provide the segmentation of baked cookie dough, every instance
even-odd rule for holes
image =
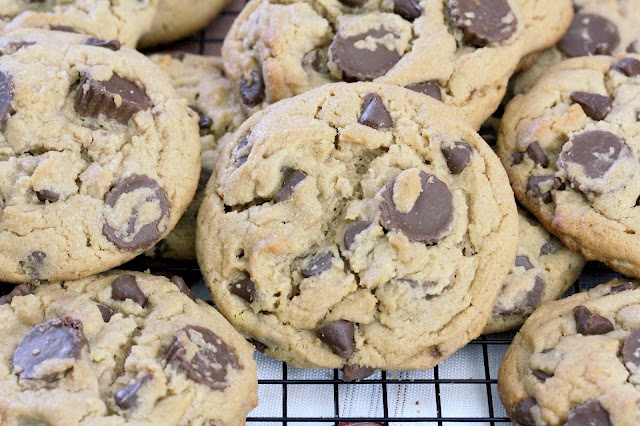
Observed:
[[[640,57],[633,55],[615,58],[599,56],[570,59],[555,67],[528,94],[517,96],[507,107],[499,131],[498,153],[509,175],[515,194],[522,204],[535,215],[548,230],[556,235],[571,249],[582,254],[586,259],[602,261],[620,273],[632,276],[640,276],[640,209],[637,202],[640,195],[640,165],[638,158],[640,124],[638,120],[638,107],[640,103]]]
[[[118,266],[145,251],[168,234],[190,203],[197,185],[200,168],[197,116],[176,93],[166,75],[144,56],[115,42],[77,34],[28,29],[0,38],[0,204],[0,280],[13,282],[54,281],[84,277]]]
[[[0,336],[3,343],[0,349],[0,422],[4,425],[44,424],[51,425],[85,425],[151,424],[173,425],[200,424],[243,425],[247,413],[257,405],[257,376],[252,347],[215,309],[196,299],[180,277],[170,279],[137,272],[112,271],[104,274],[74,281],[43,285],[33,289],[23,283],[9,301],[0,299]]]
[[[550,46],[560,38],[569,25],[573,12],[570,0],[543,0],[534,2],[522,0],[341,0],[295,0],[284,3],[274,0],[251,0],[235,21],[226,38],[222,51],[227,73],[239,98],[250,112],[282,99],[290,97],[327,83],[338,81],[372,81],[400,85],[431,96],[459,109],[476,129],[498,106],[505,92],[508,80],[523,56]]]
[[[301,367],[320,368],[363,367],[387,369],[429,369],[480,334],[489,317],[501,285],[515,259],[517,244],[517,211],[504,171],[494,153],[454,110],[426,96],[399,87],[375,83],[335,83],[283,101],[245,121],[222,152],[199,212],[197,231],[198,260],[217,307],[244,334],[263,345],[266,354]]]
[[[515,424],[526,426],[537,425],[562,425],[571,426],[594,425],[636,425],[640,423],[640,409],[636,403],[640,398],[640,291],[639,282],[617,279],[586,292],[577,294],[561,300],[545,303],[531,315],[514,339],[500,366],[498,387],[501,400]]]

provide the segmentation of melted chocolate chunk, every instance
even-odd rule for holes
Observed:
[[[626,365],[630,363],[636,367],[640,367],[640,328],[632,330],[628,337],[625,339],[622,351],[623,363]]]
[[[104,40],[99,38],[91,37],[83,41],[82,45],[87,45],[105,48],[113,51],[117,51],[121,49],[121,44],[118,40],[114,39],[110,40]]]
[[[515,266],[520,266],[525,268],[525,270],[529,270],[533,268],[533,266],[530,262],[528,258],[525,256],[517,256],[515,262]]]
[[[533,162],[540,165],[545,168],[549,165],[549,160],[547,156],[540,146],[538,142],[534,140],[527,148],[525,152]]]
[[[194,294],[191,290],[186,284],[184,280],[180,276],[176,275],[175,275],[171,277],[170,281],[177,286],[180,292],[186,295],[191,299],[195,301],[196,299]]]
[[[628,77],[634,77],[640,74],[640,61],[634,58],[623,58],[615,63],[612,68],[622,73]]]
[[[97,306],[102,316],[104,322],[107,323],[109,322],[114,313],[113,309],[101,304],[97,304]]]
[[[210,330],[203,327],[190,325],[180,330],[169,345],[166,356],[167,364],[173,364],[178,371],[183,373],[191,380],[207,386],[213,390],[223,390],[228,387],[227,374],[229,367],[238,370],[244,369],[239,363],[237,356],[229,346]],[[197,351],[193,353],[191,346],[197,347]]]
[[[316,329],[316,335],[321,341],[329,346],[334,353],[345,359],[349,358],[355,352],[355,344],[354,339],[355,327],[352,322],[345,320],[337,320]]]
[[[265,83],[261,72],[257,70],[253,70],[251,73],[251,81],[244,78],[241,80],[240,87],[240,93],[243,103],[248,106],[255,106],[261,103],[265,98]]]
[[[421,16],[423,10],[421,6],[414,0],[394,0],[394,13],[400,16],[407,21],[412,22]]]
[[[561,52],[570,57],[575,57],[597,55],[610,55],[620,43],[620,39],[617,27],[613,22],[599,15],[586,13],[576,13],[569,28],[561,40],[558,42],[557,47]]]
[[[239,297],[249,303],[252,303],[255,299],[255,294],[256,292],[255,283],[248,277],[236,282],[229,285],[229,291],[233,294]]]
[[[127,299],[130,299],[137,303],[144,308],[147,304],[147,298],[138,285],[135,276],[127,274],[119,276],[112,281],[111,286],[112,291],[111,296],[113,300],[119,301],[123,301]]]
[[[527,185],[527,192],[531,192],[535,197],[541,199],[545,204],[552,203],[552,194],[551,190],[544,191],[540,186],[546,186],[551,181],[551,189],[559,189],[562,187],[562,183],[559,179],[552,176],[533,176],[529,178]]]
[[[532,370],[532,375],[542,382],[544,383],[546,380],[554,376],[552,375],[554,374],[549,374],[543,371],[539,370]]]
[[[355,45],[358,41],[364,40],[368,37],[376,39],[381,39],[390,33],[397,38],[395,34],[384,29],[371,29],[363,33],[348,37],[343,37],[340,31],[336,34],[332,43],[329,47],[333,61],[340,71],[344,73],[346,79],[355,80],[372,80],[386,73],[399,61],[401,57],[395,49],[390,50],[382,44],[377,44],[375,50],[370,50],[366,48],[356,48]]]
[[[540,303],[541,302],[544,288],[544,282],[541,276],[536,276],[534,286],[526,295],[525,306],[533,309],[537,308]]]
[[[350,224],[347,228],[344,234],[344,245],[347,250],[350,250],[353,243],[354,243],[356,235],[368,228],[371,224],[371,222],[365,221],[358,221]]]
[[[307,278],[319,275],[323,272],[331,269],[332,265],[333,254],[329,252],[316,257],[315,259],[308,264],[305,268],[301,269],[301,275],[305,278]]]
[[[83,117],[98,118],[101,114],[122,124],[127,124],[135,113],[151,108],[151,103],[145,92],[134,83],[115,74],[109,80],[101,81],[92,79],[89,72],[84,72],[81,79],[76,96],[74,107],[76,112]]]
[[[442,97],[440,85],[434,80],[410,84],[404,87],[405,88],[431,97],[439,101],[442,101]]]
[[[113,209],[113,214],[118,213],[116,206],[119,199],[132,193],[138,193],[137,202],[132,207],[128,218],[125,222],[114,227],[107,216],[103,228],[103,235],[121,250],[137,250],[149,247],[160,239],[167,226],[166,220],[170,215],[169,201],[165,192],[156,181],[144,175],[132,175],[121,179],[105,196],[105,204]],[[158,217],[148,223],[139,223],[142,218],[137,217],[145,203],[156,203],[159,208]],[[127,208],[126,202],[121,208]]]
[[[517,19],[506,0],[450,0],[449,3],[451,19],[454,23],[463,33],[463,41],[477,47],[482,47],[489,44],[502,42],[508,39],[516,32],[518,23]]]
[[[121,408],[125,410],[132,408],[137,406],[138,395],[137,394],[141,387],[149,380],[153,377],[152,374],[146,374],[142,379],[124,387],[123,387],[116,392],[114,396],[117,405]]]
[[[342,368],[342,381],[347,382],[355,381],[363,379],[368,377],[374,374],[377,370],[377,369],[370,367],[361,366],[360,364],[348,364]]]
[[[469,163],[473,154],[474,150],[470,145],[464,142],[455,142],[453,147],[442,146],[441,150],[448,167],[452,174],[460,174]]]
[[[558,251],[558,247],[556,242],[554,240],[550,240],[546,242],[545,242],[541,248],[540,253],[542,255],[550,254],[554,254]]]
[[[292,195],[296,186],[306,178],[306,174],[302,172],[297,170],[293,170],[288,174],[283,183],[282,189],[274,196],[273,201],[275,203],[279,203],[288,200]]]
[[[362,111],[358,121],[361,124],[377,129],[391,128],[393,125],[393,121],[391,116],[384,104],[382,98],[378,95],[374,93],[368,93],[364,98]]]
[[[12,89],[13,91],[12,77],[7,73],[3,71],[0,71],[0,132],[4,132],[6,123],[9,117],[13,113],[12,104],[13,96]]]
[[[583,426],[587,425],[592,426],[612,426],[609,414],[602,406],[598,400],[591,400],[575,408],[574,411],[569,414],[565,426]]]
[[[614,327],[611,321],[604,317],[593,313],[586,307],[582,305],[580,305],[573,308],[573,312],[576,322],[576,327],[577,333],[584,335],[599,335],[607,333],[614,330]]]
[[[59,200],[60,196],[60,195],[55,192],[48,190],[44,189],[39,191],[35,191],[37,197],[39,201],[44,202],[55,202]]]
[[[28,295],[32,294],[31,287],[29,284],[23,283],[12,288],[12,289],[9,293],[4,295],[0,297],[0,305],[11,304],[14,298]]]
[[[83,326],[81,321],[68,317],[64,317],[50,320],[35,327],[24,336],[13,355],[13,369],[23,379],[39,379],[48,382],[52,382],[66,373],[71,367],[67,367],[63,370],[56,371],[42,376],[36,371],[38,366],[47,361],[58,359],[79,359],[83,348],[87,345],[87,341],[82,331]]]
[[[410,212],[406,214],[396,210],[393,197],[395,178],[384,187],[382,192],[383,202],[381,206],[382,212],[382,221],[387,229],[401,232],[410,240],[415,242],[432,243],[437,241],[449,233],[453,222],[454,214],[452,195],[446,185],[434,176],[420,171],[422,190]]]
[[[612,102],[613,102],[609,96],[605,96],[593,93],[576,91],[571,93],[570,98],[572,101],[578,103],[582,108],[586,115],[594,120],[600,121],[604,119],[612,109]]]
[[[590,130],[571,136],[569,149],[563,149],[560,155],[560,161],[566,163],[573,163],[581,166],[587,178],[594,179],[603,177],[620,157],[623,152],[628,152],[629,148],[621,138],[610,132],[603,130]]]
[[[527,398],[516,405],[513,416],[514,416],[513,420],[520,425],[525,426],[536,426],[531,410],[536,404],[537,406],[537,401],[533,398]]]
[[[612,287],[609,293],[611,296],[611,294],[615,294],[626,291],[630,290],[634,290],[636,287],[633,283],[629,282],[618,286]]]

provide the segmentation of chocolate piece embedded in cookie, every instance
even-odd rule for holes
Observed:
[[[570,26],[563,38],[559,41],[557,46],[560,51],[570,57],[576,57],[594,55],[608,55],[620,44],[620,38],[617,27],[614,23],[602,16],[596,14],[582,13],[576,13]]]
[[[12,113],[12,103],[13,99],[12,88],[12,79],[10,75],[6,72],[0,70],[0,132],[5,130],[6,121]]]
[[[480,47],[490,44],[503,42],[507,40],[516,32],[518,25],[518,21],[506,0],[449,0],[449,5],[451,17],[454,22],[464,32],[464,41],[472,45]]]
[[[111,296],[113,300],[124,301],[127,299],[131,299],[144,308],[147,304],[147,298],[138,285],[135,276],[127,274],[116,277],[111,284]]]

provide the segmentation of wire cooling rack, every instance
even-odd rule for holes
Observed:
[[[294,368],[256,352],[259,381],[259,404],[246,421],[251,425],[326,425],[347,426],[351,423],[364,422],[386,425],[419,424],[432,425],[477,424],[494,425],[510,423],[497,394],[497,377],[500,360],[512,340],[514,333],[504,333],[480,337],[431,370],[411,372],[382,372],[356,383],[345,383],[340,380],[338,370],[307,370]],[[154,51],[172,51],[177,50],[206,55],[219,55],[224,37],[231,24],[244,5],[246,0],[235,0],[205,29],[190,37]],[[150,269],[153,273],[180,274],[200,298],[211,301],[196,263],[168,263],[145,259],[140,257],[125,267],[141,270]],[[588,264],[582,276],[568,293],[578,292],[605,282],[618,275],[600,264],[593,262]]]

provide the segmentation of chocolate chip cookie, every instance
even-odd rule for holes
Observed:
[[[153,247],[147,254],[152,257],[176,259],[195,259],[195,237],[196,217],[204,192],[205,187],[213,171],[218,155],[220,146],[228,139],[230,135],[246,118],[239,103],[235,100],[230,83],[225,75],[221,58],[187,54],[165,55],[152,55],[151,60],[168,74],[178,94],[187,100],[191,108],[199,114],[199,121],[202,158],[202,168],[197,190],[193,201],[172,232],[162,241]]]
[[[638,105],[640,97],[640,56],[629,55],[624,57],[614,58],[601,56],[570,59],[553,69],[528,94],[517,96],[507,107],[501,125],[498,143],[498,152],[509,175],[515,194],[523,205],[533,213],[548,230],[556,235],[571,249],[580,253],[589,260],[600,260],[619,272],[633,276],[639,275],[640,257],[640,209],[637,202],[640,195],[640,164],[638,160]]]
[[[275,104],[244,122],[222,152],[198,215],[197,254],[206,282],[219,309],[243,333],[263,345],[265,353],[297,366],[321,368],[360,367],[391,369],[426,369],[434,366],[481,333],[514,258],[517,245],[517,211],[506,176],[494,153],[454,110],[430,98],[404,88],[376,83],[335,83]]]
[[[33,289],[26,285],[17,286],[9,301],[0,299],[0,338],[3,343],[0,352],[0,419],[3,425],[43,424],[58,425],[93,424],[156,424],[171,425],[200,424],[243,425],[246,415],[257,403],[257,378],[252,346],[213,308],[196,299],[180,277],[166,278],[136,272],[112,271],[105,274],[69,282],[43,285]]]
[[[638,379],[640,363],[640,291],[638,282],[618,279],[585,292],[561,300],[545,303],[529,317],[503,358],[499,374],[499,389],[500,397],[511,419],[517,424],[526,426],[537,425],[634,425],[640,423]]]
[[[190,203],[197,185],[200,168],[197,116],[176,93],[166,75],[144,56],[111,40],[102,40],[78,34],[26,29],[0,39],[0,280],[13,282],[52,281],[80,278],[115,267],[145,251],[168,234]]]
[[[333,81],[372,81],[400,85],[433,97],[459,109],[476,129],[496,109],[505,92],[508,80],[523,55],[551,46],[560,38],[570,23],[573,9],[569,0],[547,0],[532,2],[521,0],[383,0],[296,0],[284,3],[273,0],[251,0],[234,23],[225,40],[223,54],[226,69],[238,96],[249,111]]]

